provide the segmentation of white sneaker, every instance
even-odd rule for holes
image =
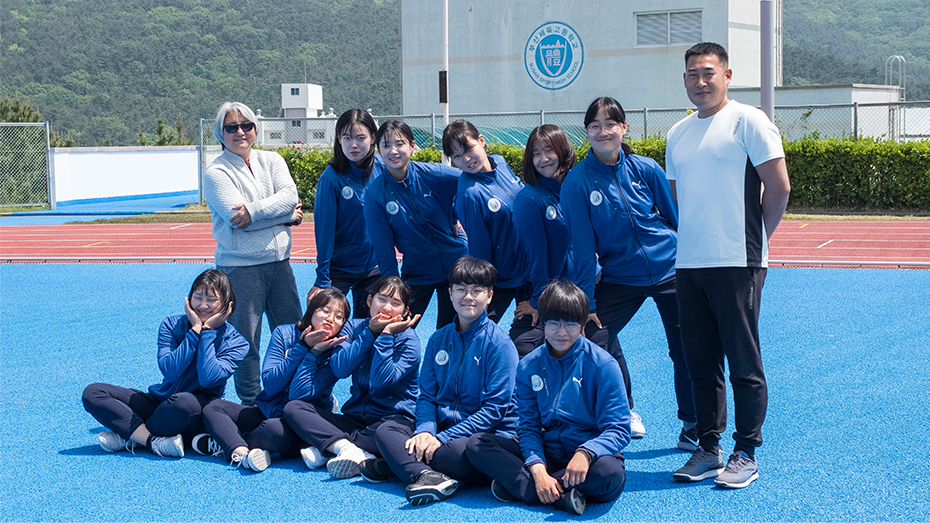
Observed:
[[[344,479],[353,477],[359,475],[359,466],[361,462],[370,459],[375,459],[376,457],[353,444],[349,444],[342,448],[340,452],[333,458],[328,461],[327,468],[331,475],[338,479]]]
[[[636,439],[643,438],[647,434],[641,418],[639,414],[631,411],[630,425],[631,433],[631,438]]]
[[[169,457],[184,458],[184,449],[183,440],[180,434],[177,435],[168,437],[153,437],[150,446],[151,450],[156,454],[163,457]]]
[[[305,464],[309,469],[314,470],[326,465],[328,459],[323,456],[319,449],[311,446],[300,450],[300,454]]]
[[[134,450],[137,445],[136,443],[130,440],[126,440],[116,433],[111,431],[105,431],[98,434],[97,438],[100,445],[103,450],[109,453],[119,452],[124,450],[128,450],[134,453]]]
[[[235,467],[243,466],[255,472],[261,472],[268,468],[271,462],[271,454],[264,449],[252,449],[246,454],[233,454],[231,464],[237,465]]]

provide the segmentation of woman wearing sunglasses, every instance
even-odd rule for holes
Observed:
[[[225,102],[219,109],[214,125],[214,134],[224,151],[204,172],[203,194],[212,212],[213,235],[217,243],[215,254],[216,266],[229,277],[238,301],[236,309],[229,321],[249,342],[249,352],[240,364],[235,375],[236,392],[244,405],[252,405],[261,388],[259,352],[262,314],[268,315],[269,330],[274,331],[277,326],[296,323],[301,317],[301,303],[289,261],[291,246],[291,232],[289,226],[301,224],[302,216],[296,186],[282,157],[278,153],[251,149],[257,137],[256,116],[250,108],[238,102]]]

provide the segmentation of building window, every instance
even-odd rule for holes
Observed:
[[[297,120],[293,120],[292,122],[291,120],[291,126],[294,127],[301,127],[301,121]]]
[[[299,88],[291,88],[291,95],[294,96],[298,96],[299,94]]]
[[[312,134],[313,139],[317,140],[321,140],[325,139],[325,131],[323,130],[314,130],[313,129]]]
[[[637,46],[648,46],[694,44],[702,41],[702,11],[686,11],[684,12],[675,12],[640,14],[636,14],[637,32]]]
[[[268,137],[272,140],[281,140],[282,138],[282,133],[280,132],[271,132]]]

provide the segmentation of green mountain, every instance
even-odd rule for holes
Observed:
[[[886,58],[893,55],[904,56],[906,63],[908,100],[930,100],[930,2],[922,0],[783,0],[783,29],[784,51],[783,74],[786,85],[797,85],[838,83],[884,83]]]
[[[280,106],[280,84],[307,82],[323,85],[323,104],[339,112],[358,106],[382,114],[396,114],[399,110],[400,57],[399,10],[398,0],[280,0],[275,2],[206,0],[5,0],[0,11],[3,32],[0,41],[0,95],[26,99],[54,124],[60,134],[71,134],[79,145],[131,145],[137,143],[139,132],[154,133],[158,117],[171,124],[182,117],[186,136],[197,144],[198,118],[213,116],[220,103],[229,100],[241,101],[269,116],[277,116]]]
[[[198,118],[212,116],[221,101],[240,100],[272,117],[280,108],[279,84],[309,81],[323,86],[324,108],[334,108],[337,114],[352,107],[371,109],[377,114],[397,114],[400,109],[400,0],[281,0],[276,2],[203,0],[4,0],[0,9],[0,96],[18,97],[34,105],[62,136],[71,136],[80,145],[133,145],[142,131],[152,139],[158,118],[171,127],[181,118],[187,138],[197,143]],[[925,0],[784,0],[784,76],[786,85],[834,83],[884,83],[884,60],[892,54],[907,58],[908,100],[930,100],[930,2]]]

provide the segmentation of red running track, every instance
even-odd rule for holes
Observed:
[[[213,261],[214,244],[209,223],[174,224],[86,224],[7,226],[0,227],[0,262],[122,262]],[[783,221],[776,231],[770,246],[770,265],[930,268],[930,221]],[[293,229],[292,262],[313,262],[316,256],[312,221]]]

